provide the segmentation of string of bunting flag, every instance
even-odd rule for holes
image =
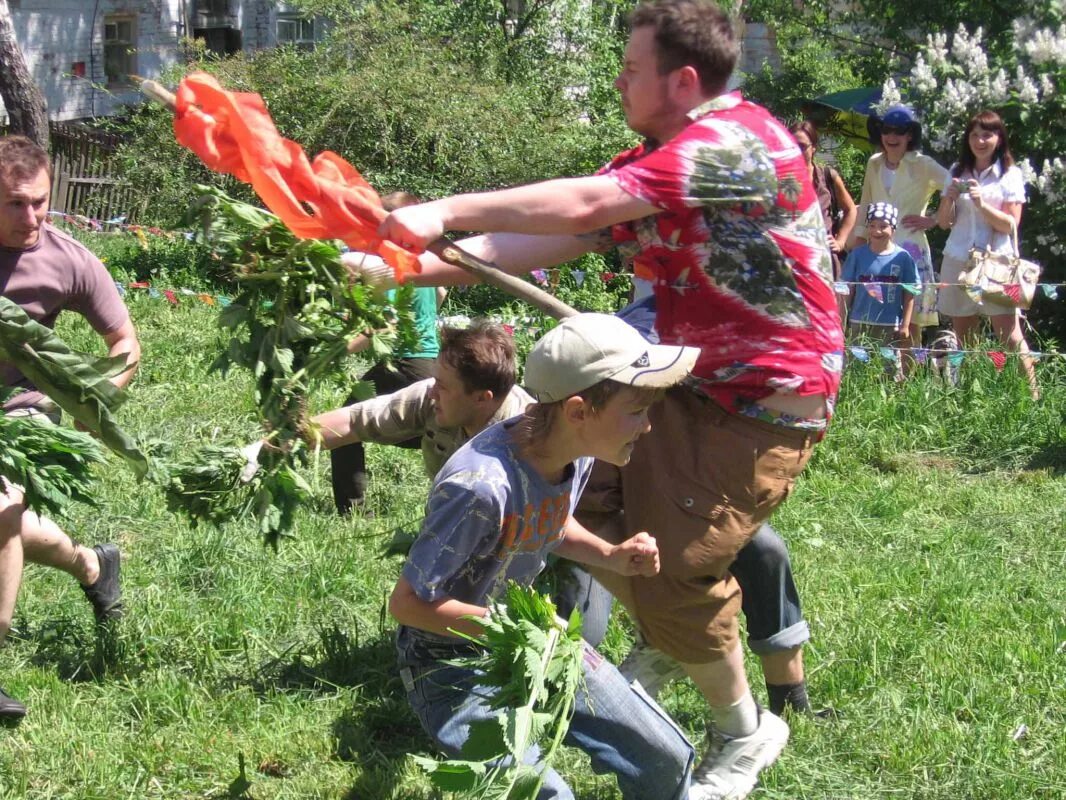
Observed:
[[[1021,354],[995,350],[924,348],[914,348],[903,350],[887,346],[869,347],[851,345],[846,348],[850,356],[861,363],[870,363],[874,355],[891,362],[899,362],[902,353],[909,353],[918,364],[925,364],[931,361],[940,364],[945,362],[953,367],[959,367],[966,359],[976,357],[982,358],[987,357],[993,364],[997,372],[1002,371],[1009,356],[1017,357]],[[1027,355],[1035,361],[1066,356],[1066,353],[1055,351],[1031,351]]]
[[[834,293],[841,295],[850,295],[852,287],[859,286],[863,287],[869,296],[879,303],[884,303],[884,288],[897,286],[913,295],[918,295],[922,293],[923,287],[917,284],[894,281],[834,281]],[[956,282],[937,282],[928,286],[938,289],[954,286],[960,287],[977,302],[984,294],[982,287]],[[1066,283],[1039,283],[1036,288],[1050,299],[1058,299],[1061,287],[1066,286]],[[1015,300],[1022,289],[1017,285],[1009,285],[1004,288],[1009,292],[1013,288],[1015,292]]]
[[[190,297],[210,306],[227,307],[233,300],[227,296],[195,291],[187,288],[180,288],[158,289],[147,282],[132,282],[126,283],[115,280],[114,283],[120,295],[125,297],[129,290],[139,290],[146,291],[149,297],[155,299],[164,299],[173,306],[178,306],[180,297]]]
[[[180,237],[191,240],[195,235],[189,231],[168,231],[156,226],[147,226],[136,224],[126,224],[127,215],[120,215],[108,220],[101,221],[81,215],[51,210],[47,213],[52,219],[82,230],[97,232],[121,232],[130,233],[141,239],[148,235],[171,239]]]

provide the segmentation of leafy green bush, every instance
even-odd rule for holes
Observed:
[[[147,281],[160,288],[179,288],[206,289],[224,287],[231,282],[223,265],[205,245],[186,239],[179,231],[162,234],[146,233],[141,237],[129,232],[102,233],[71,229],[67,231],[101,259],[114,279],[123,283]]]
[[[427,198],[463,191],[491,189],[563,175],[591,173],[631,139],[618,113],[593,125],[581,119],[581,110],[560,80],[547,81],[528,69],[510,80],[483,69],[430,30],[409,11],[388,3],[370,3],[349,19],[339,21],[330,36],[310,52],[285,47],[221,60],[195,60],[187,66],[214,73],[227,88],[261,93],[283,135],[300,143],[310,156],[328,148],[350,160],[379,191],[406,190]],[[131,140],[120,152],[127,180],[148,198],[147,219],[164,226],[173,225],[189,201],[193,186],[208,179],[219,186],[221,176],[208,176],[193,156],[176,146],[170,124],[170,111],[143,107],[124,123]],[[226,192],[246,198],[224,179]]]

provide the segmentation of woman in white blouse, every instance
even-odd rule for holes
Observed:
[[[975,115],[966,126],[961,145],[959,161],[949,170],[937,216],[938,225],[951,231],[945,246],[941,277],[942,283],[957,284],[960,273],[966,268],[970,249],[990,247],[996,253],[1013,254],[1012,231],[1019,223],[1025,198],[1024,179],[1010,152],[1007,132],[1001,116],[987,109]],[[994,332],[1004,347],[1022,354],[1021,365],[1035,398],[1038,394],[1034,365],[1021,328],[1019,310],[1011,306],[987,301],[976,303],[959,285],[941,287],[937,310],[950,316],[960,342],[973,344],[978,337],[982,316],[988,317]]]

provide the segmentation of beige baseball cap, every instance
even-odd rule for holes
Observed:
[[[539,340],[528,355],[525,366],[524,385],[539,402],[554,402],[562,400],[607,379],[632,386],[663,388],[677,384],[690,373],[699,354],[699,348],[650,344],[636,329],[614,315],[585,313],[569,317]]]

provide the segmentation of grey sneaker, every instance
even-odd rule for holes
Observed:
[[[8,695],[4,689],[0,686],[0,720],[18,720],[24,717],[27,712],[26,706],[20,702]]]
[[[121,597],[120,562],[120,552],[116,544],[107,544],[97,545],[92,548],[98,556],[100,567],[99,578],[91,585],[82,587],[87,598],[92,606],[97,622],[102,623],[123,616],[123,607]]]
[[[708,750],[693,774],[689,796],[691,800],[743,800],[755,787],[759,773],[775,761],[783,749],[789,737],[789,728],[783,720],[764,709],[760,709],[759,726],[755,732],[745,737],[726,737],[716,732],[712,733]]]
[[[620,673],[631,683],[639,683],[645,692],[654,700],[668,683],[685,677],[684,671],[676,661],[647,643],[642,637],[639,637],[622,663],[618,667]]]

